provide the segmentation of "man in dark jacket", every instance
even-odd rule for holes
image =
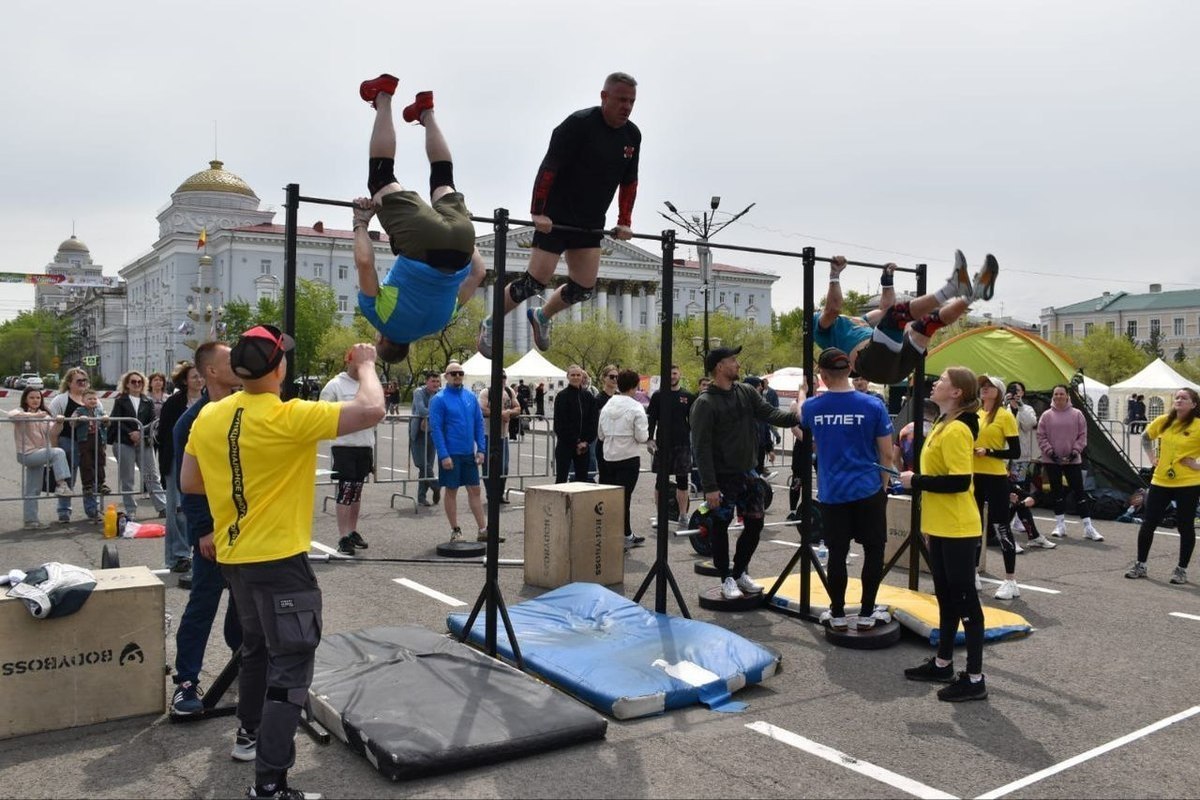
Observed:
[[[578,364],[568,366],[568,386],[559,392],[554,402],[553,428],[556,438],[555,455],[556,483],[565,483],[573,466],[576,480],[587,480],[589,472],[589,445],[596,440],[599,413],[596,402],[596,398],[582,388],[584,372]]]
[[[749,563],[758,545],[764,522],[764,484],[754,470],[758,453],[758,422],[765,422],[778,427],[792,427],[799,424],[798,416],[772,407],[753,386],[738,381],[739,366],[736,356],[742,349],[738,348],[715,348],[705,356],[705,368],[713,380],[707,390],[696,398],[691,411],[692,440],[706,503],[714,518],[710,530],[713,548],[713,561],[722,579],[722,596],[727,599],[737,599],[748,593],[759,593],[763,589],[748,576]],[[741,511],[745,526],[738,540],[731,571],[728,550],[728,529],[735,508]]]

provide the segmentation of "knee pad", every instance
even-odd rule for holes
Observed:
[[[586,301],[592,297],[594,287],[584,287],[576,282],[572,279],[568,278],[562,293],[562,300],[567,306]]]
[[[540,295],[542,291],[546,288],[546,284],[537,281],[528,271],[524,272],[509,284],[509,294],[513,301],[518,304],[531,297]]]
[[[397,182],[394,172],[394,158],[369,158],[368,188],[372,196],[388,184]]]
[[[454,188],[453,171],[453,166],[451,161],[437,161],[430,164],[430,190],[431,194],[437,188],[443,186],[448,186],[452,189]]]
[[[291,704],[302,708],[306,707],[308,700],[308,692],[307,688],[287,688],[272,686],[268,686],[266,692],[266,698],[272,701]]]
[[[359,501],[361,495],[363,482],[339,481],[336,500],[336,504],[346,506],[350,506]]]

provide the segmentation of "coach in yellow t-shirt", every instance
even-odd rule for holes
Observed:
[[[1156,418],[1143,433],[1143,442],[1155,464],[1150,488],[1145,501],[1137,545],[1137,558],[1125,576],[1134,579],[1147,577],[1146,563],[1155,532],[1172,501],[1176,503],[1176,519],[1180,540],[1180,550],[1177,564],[1169,581],[1173,584],[1187,584],[1187,569],[1195,544],[1195,517],[1200,494],[1200,420],[1198,416],[1200,394],[1189,388],[1176,390],[1171,411]],[[1156,438],[1159,442],[1158,457],[1154,458],[1152,443]]]
[[[318,441],[374,427],[385,415],[384,395],[375,368],[375,347],[366,343],[353,346],[350,356],[359,373],[359,391],[351,401],[340,403],[280,400],[280,389],[286,374],[286,354],[296,346],[292,338],[272,325],[258,325],[243,333],[230,353],[232,370],[243,379],[244,391],[205,406],[191,428],[180,473],[182,491],[206,495],[213,517],[217,559],[233,594],[244,633],[239,676],[239,725],[232,754],[235,759],[256,762],[256,779],[249,796],[264,797],[287,793],[287,772],[294,763],[293,739],[312,679],[314,656],[321,634],[321,593],[308,560],[315,489],[314,476]]]
[[[930,568],[939,609],[939,630],[936,656],[904,672],[907,679],[951,683],[938,692],[938,700],[953,702],[984,699],[988,696],[982,668],[984,629],[982,610],[974,584],[976,551],[981,537],[981,520],[972,490],[974,444],[978,428],[978,383],[973,371],[962,367],[950,367],[936,381],[930,395],[941,413],[925,441],[920,457],[920,474],[901,472],[901,485],[921,490],[921,529],[927,538]],[[965,633],[967,650],[966,671],[954,676],[953,649],[960,620]]]

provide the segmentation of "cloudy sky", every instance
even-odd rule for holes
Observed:
[[[939,280],[959,247],[975,266],[991,251],[1002,263],[996,297],[977,309],[1036,320],[1039,309],[1121,290],[1200,288],[1196,212],[1200,207],[1200,59],[1193,41],[1200,24],[1200,2],[1180,1],[847,2],[682,0],[373,2],[146,2],[63,0],[7,6],[0,32],[0,109],[0,271],[41,272],[73,228],[110,275],[150,248],[157,235],[156,215],[179,184],[216,154],[271,207],[281,209],[285,184],[297,181],[305,194],[348,199],[364,192],[370,109],[356,97],[359,81],[386,71],[401,76],[401,94],[432,88],[455,156],[457,181],[477,215],[504,206],[525,217],[535,171],[553,127],[570,112],[596,103],[604,74],[623,69],[640,80],[634,118],[644,134],[635,230],[657,234],[667,225],[657,213],[666,199],[691,215],[720,194],[722,212],[757,206],[714,241],[797,251],[806,245],[866,261],[926,262]],[[783,312],[803,302],[797,261],[718,252],[717,260],[779,273],[773,306]],[[424,187],[427,175],[419,129],[400,130],[397,172],[402,182]],[[0,283],[0,320],[32,304],[32,290]],[[341,208],[302,207],[300,222],[349,227]],[[873,289],[878,276],[862,269],[842,280],[847,288]]]

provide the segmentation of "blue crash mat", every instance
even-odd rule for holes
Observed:
[[[373,628],[325,637],[318,648],[310,698],[315,719],[392,780],[406,779],[520,757],[606,736],[606,719],[549,686],[450,637],[413,626]]]
[[[618,719],[636,718],[698,703],[723,711],[741,710],[745,705],[730,700],[731,695],[745,686],[764,681],[778,671],[780,655],[716,625],[652,612],[599,585],[581,582],[567,585],[508,608],[526,669],[582,701]],[[502,623],[497,632],[497,651],[512,660],[513,654]],[[448,616],[448,628],[460,636],[469,615],[457,612]],[[469,640],[480,646],[484,640],[484,622],[480,616],[471,629]]]

